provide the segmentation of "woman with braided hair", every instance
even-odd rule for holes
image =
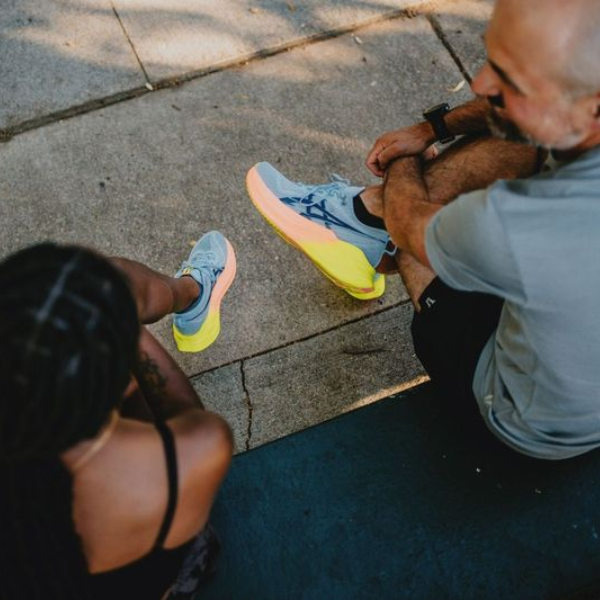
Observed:
[[[0,599],[154,599],[187,597],[211,565],[217,543],[207,523],[211,505],[228,468],[232,451],[231,430],[220,417],[205,411],[187,377],[144,325],[173,312],[180,318],[197,318],[198,308],[210,305],[224,273],[232,279],[232,255],[222,255],[215,246],[207,250],[206,242],[198,245],[175,279],[156,273],[140,264],[123,259],[109,259],[83,248],[43,244],[18,252],[0,263],[0,474]],[[213,232],[212,245],[224,242]]]

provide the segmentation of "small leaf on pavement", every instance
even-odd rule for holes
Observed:
[[[452,93],[457,93],[461,91],[464,87],[466,83],[466,82],[463,78],[455,87],[451,88],[448,88],[448,91]]]

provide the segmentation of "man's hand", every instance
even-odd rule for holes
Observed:
[[[432,146],[436,139],[433,129],[427,121],[409,127],[389,132],[379,137],[375,143],[366,160],[366,164],[370,171],[377,176],[383,177],[386,170],[395,159],[413,156],[420,156],[425,160],[431,159],[435,150]],[[479,133],[488,132],[488,117],[491,110],[491,106],[487,98],[476,98],[454,109],[446,115],[445,122],[450,132],[456,136]]]
[[[435,135],[429,123],[425,122],[405,128],[385,133],[377,139],[366,160],[367,167],[376,176],[383,177],[388,166],[396,159],[409,156],[422,155],[426,160],[436,156],[436,151],[434,145]]]

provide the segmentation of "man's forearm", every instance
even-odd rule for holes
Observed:
[[[408,252],[423,264],[429,266],[425,250],[425,233],[427,225],[434,214],[443,207],[430,202],[427,187],[423,178],[422,159],[418,157],[407,157],[394,162],[387,171],[384,189],[384,219],[386,227],[393,241],[400,249]]]
[[[469,134],[480,133],[489,129],[488,118],[491,108],[488,100],[484,98],[477,98],[451,110],[446,116],[445,120],[449,130],[454,135],[465,135]]]
[[[143,328],[140,341],[139,358],[138,362],[134,369],[134,375],[149,407],[155,417],[165,420],[176,416],[191,409],[197,409],[202,407],[200,400],[188,378],[170,355],[151,334],[147,329]]]
[[[451,110],[444,118],[447,127],[451,134],[457,136],[480,133],[488,130],[488,118],[491,108],[487,99],[483,98],[476,98]],[[435,142],[435,134],[430,124],[423,121],[422,126],[427,129],[429,135],[432,143]]]

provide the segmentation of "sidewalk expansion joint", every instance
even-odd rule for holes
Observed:
[[[5,143],[10,141],[15,137],[21,134],[70,119],[74,117],[91,113],[109,106],[113,105],[142,96],[151,92],[144,86],[118,93],[59,111],[40,117],[26,121],[16,125],[0,129],[0,143]]]
[[[406,299],[375,312],[364,315],[322,330],[316,333],[294,340],[285,343],[244,357],[235,359],[197,373],[188,376],[191,379],[196,378],[229,366],[241,361],[243,363],[246,361],[261,357],[277,351],[286,349],[295,345],[317,338],[322,335],[342,329],[347,326],[359,323],[398,308],[411,304],[410,299]],[[242,364],[242,381],[245,385],[245,378],[244,367]],[[379,352],[383,349],[367,350],[367,353]]]
[[[240,360],[240,366],[241,382],[244,395],[244,400],[248,413],[248,421],[245,444],[245,449],[246,451],[250,450],[251,442],[252,438],[253,416],[253,405],[250,396],[249,392],[246,386],[246,380],[245,365],[244,360]]]
[[[148,88],[151,92],[152,85],[149,78],[148,74],[143,64],[132,40],[114,4],[111,0],[111,7],[114,14],[122,30],[124,35],[128,42],[147,83],[146,87],[151,86]]]
[[[429,22],[435,34],[448,52],[468,84],[472,83],[472,77],[455,51],[445,34],[442,26],[437,18],[432,14],[426,14],[425,17]]]
[[[176,88],[186,83],[272,57],[292,50],[357,32],[372,25],[398,19],[410,19],[422,16],[429,20],[437,36],[452,56],[469,82],[470,77],[444,35],[440,25],[430,13],[441,5],[445,4],[450,0],[425,0],[410,7],[389,11],[383,14],[363,20],[357,23],[342,26],[303,37],[265,49],[261,49],[230,60],[179,75],[152,82],[117,11],[113,5],[113,11],[129,43],[146,80],[145,86],[130,89],[39,117],[33,118],[0,130],[0,143],[9,141],[18,135],[65,120],[133,99],[158,90]]]

